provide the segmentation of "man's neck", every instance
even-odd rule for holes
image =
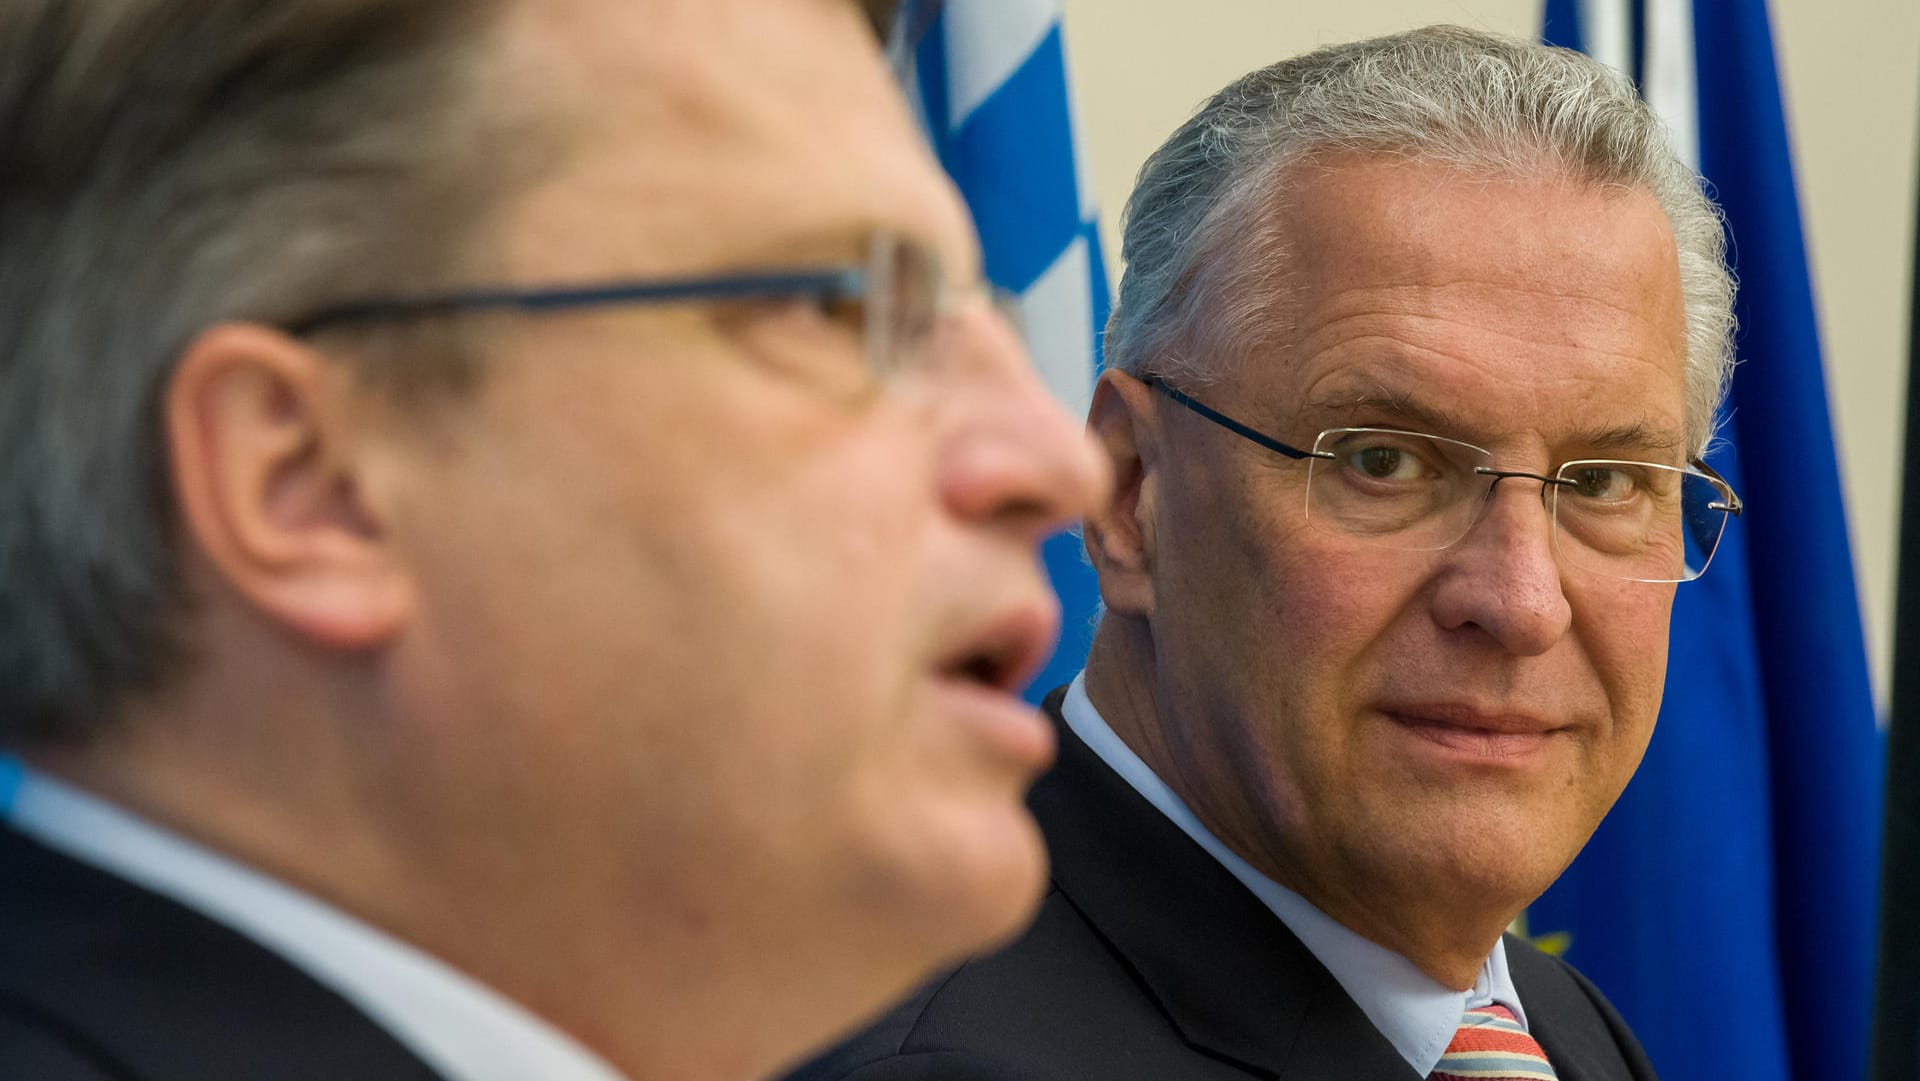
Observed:
[[[240,736],[221,739],[207,715],[148,723],[134,716],[89,747],[33,748],[21,756],[31,767],[229,860],[274,879],[451,966],[564,1032],[631,1078],[671,1077],[688,1081],[740,1081],[769,1075],[830,1038],[846,1017],[883,1008],[878,988],[910,986],[920,973],[892,955],[875,961],[902,970],[826,988],[806,970],[842,972],[845,962],[769,947],[771,932],[725,911],[693,910],[663,889],[620,888],[578,872],[597,865],[579,837],[570,851],[559,838],[545,848],[473,833],[453,815],[415,810],[433,804],[421,791],[398,796],[367,787],[382,772],[367,762],[339,763],[324,749],[310,754],[311,770],[265,759]],[[383,771],[430,788],[425,765]],[[712,1025],[715,1016],[755,1016],[746,1028]],[[805,915],[788,912],[779,930],[805,925]],[[794,970],[777,973],[767,968],[771,956]],[[234,749],[223,759],[207,752],[218,745]],[[751,912],[757,901],[735,898]],[[663,866],[660,881],[676,877]]]

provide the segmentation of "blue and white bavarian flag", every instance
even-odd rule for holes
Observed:
[[[987,276],[996,285],[1017,295],[1027,340],[1044,379],[1070,414],[1085,416],[1099,359],[1099,341],[1111,304],[1097,233],[1097,212],[1076,137],[1064,46],[1060,0],[949,0],[927,26],[907,26],[916,39],[914,84],[933,149],[966,198],[980,232]],[[1077,536],[1062,533],[1045,543],[1045,559],[1063,605],[1061,643],[1028,694],[1035,700],[1072,676],[1085,661],[1098,592]],[[916,19],[915,6],[907,4],[904,21]]]
[[[1590,845],[1528,917],[1534,935],[1567,934],[1567,958],[1595,981],[1627,1017],[1665,1081],[1857,1081],[1865,1072],[1871,1013],[1882,750],[1871,693],[1793,174],[1765,0],[1546,0],[1546,40],[1584,50],[1634,77],[1687,160],[1699,166],[1727,217],[1738,283],[1738,367],[1713,463],[1745,498],[1747,513],[1729,529],[1708,575],[1677,590],[1665,703],[1645,763]]]

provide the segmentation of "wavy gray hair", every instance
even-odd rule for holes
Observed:
[[[1105,337],[1108,364],[1136,375],[1155,373],[1202,381],[1218,373],[1216,358],[1242,357],[1286,330],[1291,293],[1286,287],[1287,238],[1254,207],[1283,194],[1304,164],[1338,153],[1431,160],[1478,175],[1527,175],[1555,169],[1590,184],[1645,189],[1657,200],[1674,232],[1686,305],[1688,449],[1703,453],[1733,364],[1733,279],[1726,266],[1724,224],[1697,174],[1673,153],[1664,127],[1624,78],[1583,54],[1460,27],[1438,26],[1322,49],[1252,72],[1216,94],[1147,160],[1125,210],[1123,233],[1124,276]]]

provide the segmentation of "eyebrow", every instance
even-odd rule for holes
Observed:
[[[775,265],[783,263],[813,266],[863,263],[871,240],[881,229],[870,227],[864,229],[836,223],[814,225],[784,232],[774,232],[758,238],[730,253],[734,260],[752,264]]]
[[[1304,410],[1308,415],[1350,423],[1355,414],[1383,415],[1411,429],[1417,428],[1438,434],[1467,432],[1470,426],[1439,408],[1422,403],[1408,393],[1395,391],[1384,385],[1377,385],[1370,390],[1358,391],[1347,389],[1317,394],[1306,403]]]
[[[1437,406],[1419,400],[1412,394],[1379,384],[1368,390],[1341,389],[1313,396],[1303,409],[1309,417],[1335,420],[1349,425],[1356,414],[1383,416],[1408,429],[1472,441],[1485,437],[1473,425]],[[1679,433],[1663,431],[1643,420],[1574,432],[1556,442],[1586,448],[1582,453],[1643,455],[1667,458],[1686,444]]]
[[[1675,433],[1659,431],[1642,420],[1630,424],[1620,425],[1589,432],[1580,437],[1579,444],[1612,453],[1633,452],[1652,454],[1677,451],[1685,446],[1684,438]]]

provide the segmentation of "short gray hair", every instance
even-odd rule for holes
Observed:
[[[174,522],[157,403],[176,356],[199,330],[224,319],[283,323],[346,296],[432,285],[469,257],[470,226],[504,183],[492,168],[474,169],[475,139],[487,127],[479,84],[496,4],[472,0],[6,0],[0,17],[0,745],[87,738],[124,696],[157,686],[181,654],[177,617],[187,603],[172,546]]]
[[[1552,169],[1589,184],[1648,190],[1666,215],[1675,234],[1686,318],[1687,352],[1686,409],[1690,452],[1703,453],[1732,369],[1733,282],[1725,263],[1724,223],[1695,172],[1673,153],[1664,127],[1623,77],[1583,54],[1460,27],[1441,26],[1321,49],[1253,72],[1216,94],[1147,160],[1126,208],[1122,252],[1126,267],[1105,339],[1108,364],[1131,373],[1210,378],[1219,357],[1241,356],[1287,328],[1286,239],[1255,208],[1280,193],[1306,163],[1343,153],[1436,162],[1475,175],[1531,175]],[[1187,348],[1198,340],[1213,347],[1204,358]]]

